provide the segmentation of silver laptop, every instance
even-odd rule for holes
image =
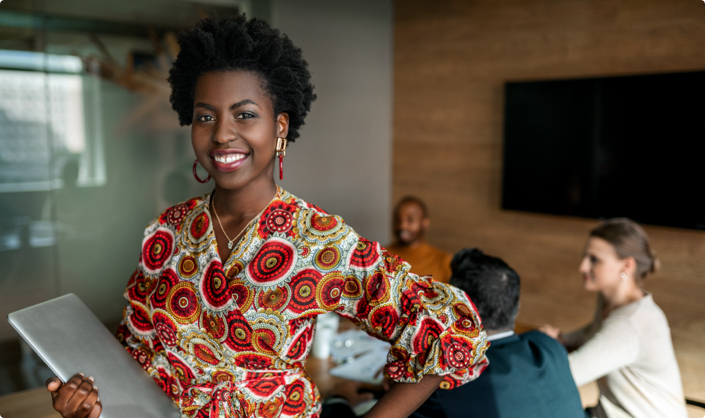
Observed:
[[[181,415],[174,403],[81,300],[73,293],[8,314],[8,321],[51,369],[59,377],[65,382],[78,372],[94,377],[103,407],[102,418],[177,418]],[[51,402],[51,398],[47,392],[47,403]]]

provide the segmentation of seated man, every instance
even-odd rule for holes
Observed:
[[[438,389],[411,417],[481,417],[486,418],[505,417],[554,417],[558,418],[585,417],[578,392],[571,375],[566,352],[561,344],[539,331],[532,331],[519,335],[513,334],[514,323],[519,307],[520,279],[516,272],[500,259],[486,255],[477,249],[463,249],[454,256],[451,265],[453,273],[449,284],[464,290],[477,307],[484,327],[491,342],[486,354],[490,362],[488,368],[475,380],[451,390]]]
[[[445,252],[428,244],[425,237],[430,221],[425,203],[419,198],[412,196],[405,196],[396,205],[393,218],[395,241],[392,245],[385,247],[389,252],[402,258],[411,265],[411,271],[419,275],[432,275],[434,280],[447,284],[451,274],[450,265],[451,256]]]

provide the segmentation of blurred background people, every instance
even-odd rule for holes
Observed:
[[[393,218],[393,230],[396,242],[386,248],[390,252],[402,258],[412,266],[411,271],[419,275],[432,275],[434,280],[447,283],[451,275],[450,262],[452,257],[445,252],[428,244],[426,240],[426,233],[430,225],[430,220],[427,206],[420,198],[413,196],[406,196],[401,199],[395,207]]]
[[[538,331],[532,331],[517,335],[513,330],[519,307],[520,279],[517,273],[501,259],[487,255],[478,249],[462,249],[452,259],[452,274],[450,284],[463,290],[476,305],[491,344],[486,354],[491,363],[478,379],[451,390],[438,389],[431,396],[412,416],[417,418],[456,417],[468,417],[468,411],[473,411],[475,416],[486,418],[499,417],[542,417],[570,418],[585,417],[578,391],[570,372],[566,350],[557,342]]]
[[[585,290],[598,293],[596,310],[593,322],[573,332],[564,334],[556,327],[545,325],[540,329],[560,341],[570,349],[575,349],[569,356],[571,372],[578,386],[597,380],[600,392],[599,403],[589,410],[592,417],[687,417],[681,379],[672,344],[670,330],[666,317],[649,293],[642,289],[642,284],[647,275],[655,271],[659,264],[656,254],[651,248],[648,236],[638,224],[626,218],[618,218],[605,221],[591,231],[580,267]]]

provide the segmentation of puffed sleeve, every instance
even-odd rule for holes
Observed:
[[[161,329],[154,324],[148,309],[149,298],[160,297],[159,287],[168,286],[169,274],[161,268],[164,264],[164,258],[170,256],[172,241],[169,230],[158,227],[158,223],[154,222],[146,229],[138,267],[130,278],[124,296],[128,301],[123,310],[123,318],[117,330],[117,338],[148,373],[174,401],[178,402],[181,390],[175,373],[169,361],[162,342],[164,338],[175,338],[175,335],[168,335],[171,330],[165,326]],[[156,334],[162,332],[162,339]]]
[[[433,374],[445,376],[440,388],[450,389],[475,379],[489,365],[485,353],[489,345],[478,314],[474,305],[463,291],[449,285],[434,281],[431,277],[421,277],[410,272],[410,265],[382,248],[379,244],[356,236],[356,241],[348,256],[348,267],[344,281],[342,296],[336,312],[350,319],[369,334],[392,344],[384,374],[398,382],[418,382],[424,375]]]

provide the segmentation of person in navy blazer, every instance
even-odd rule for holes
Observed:
[[[519,309],[520,279],[517,273],[501,259],[486,255],[478,249],[463,249],[454,256],[451,264],[452,274],[450,284],[465,291],[476,306],[491,342],[486,354],[490,362],[488,367],[477,379],[459,387],[449,390],[438,389],[411,417],[418,418],[434,418],[438,417],[527,418],[539,417],[544,418],[586,418],[579,395],[570,371],[566,351],[562,345],[552,338],[538,331],[531,331],[518,335],[513,332],[515,319]]]

